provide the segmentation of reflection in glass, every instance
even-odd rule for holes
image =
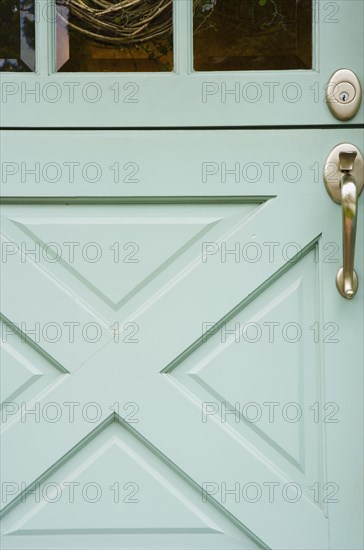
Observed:
[[[194,68],[198,71],[266,70],[312,69],[312,0],[194,0]]]
[[[75,72],[126,71],[169,71],[173,69],[172,0],[56,0],[57,12],[57,52],[56,65],[57,71]]]
[[[0,7],[0,71],[14,71],[18,72],[31,71],[35,71],[35,28],[34,5],[34,0],[1,0]]]

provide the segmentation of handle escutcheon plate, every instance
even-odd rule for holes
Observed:
[[[363,189],[364,181],[364,159],[359,149],[355,145],[347,143],[341,143],[332,150],[327,159],[324,168],[324,182],[329,195],[336,203],[341,204],[341,179],[343,174],[340,168],[340,153],[346,153],[350,151],[356,152],[357,154],[352,171],[350,171],[351,175],[355,178],[358,197]]]

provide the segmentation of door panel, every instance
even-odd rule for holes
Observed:
[[[78,43],[68,43],[68,37],[56,32],[57,18],[54,0],[37,0],[35,4],[36,16],[36,67],[33,73],[1,72],[2,126],[7,127],[133,127],[210,126],[283,126],[333,124],[337,122],[329,110],[325,100],[325,90],[332,74],[340,68],[352,69],[362,82],[364,76],[362,63],[364,7],[363,2],[356,0],[312,0],[311,4],[304,0],[281,0],[277,3],[272,1],[244,0],[251,9],[231,15],[228,11],[231,1],[220,0],[215,12],[217,19],[211,32],[212,17],[205,14],[215,10],[213,0],[174,0],[173,5],[173,35],[173,60],[170,46],[155,44],[138,53],[120,50],[109,53],[105,45],[79,45],[80,60],[69,60]],[[231,54],[218,32],[219,25],[225,29],[225,18],[235,19],[239,36]],[[199,16],[211,23],[207,31],[214,35],[207,40],[200,28]],[[363,107],[349,123],[363,123]],[[290,47],[288,52],[282,51],[282,42]],[[308,16],[313,22],[300,25]],[[155,64],[156,72],[151,72],[150,61]],[[281,10],[275,16],[274,5]],[[268,56],[276,48],[276,57]],[[211,50],[205,51],[207,42]],[[217,11],[221,4],[223,13]],[[279,40],[283,31],[284,41]],[[195,6],[195,27],[193,15]]]
[[[3,548],[115,548],[156,549],[361,548],[360,498],[357,489],[362,460],[360,432],[362,401],[362,283],[354,300],[346,302],[335,289],[335,274],[342,261],[340,208],[329,199],[322,178],[323,164],[330,150],[342,140],[364,148],[361,130],[335,129],[317,132],[312,130],[248,131],[103,131],[45,132],[7,131],[2,146],[2,271],[8,287],[2,296],[2,372],[2,480]],[[361,283],[363,279],[363,210],[360,198],[356,269]]]

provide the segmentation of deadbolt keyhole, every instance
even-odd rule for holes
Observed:
[[[346,102],[349,98],[349,94],[346,92],[342,92],[339,97],[341,101]]]

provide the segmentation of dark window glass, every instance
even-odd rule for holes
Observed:
[[[34,5],[34,0],[1,0],[0,5],[0,71],[35,71],[35,28]]]
[[[194,0],[194,68],[198,71],[264,70],[312,69],[312,0]]]

